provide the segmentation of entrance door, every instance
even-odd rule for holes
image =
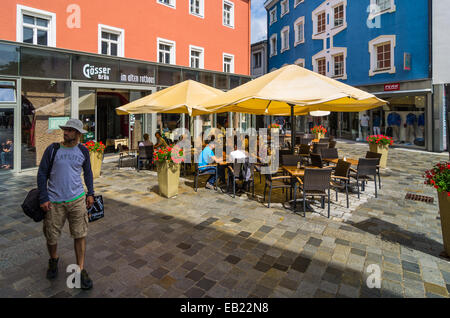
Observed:
[[[16,170],[18,169],[15,165],[16,159],[15,145],[20,143],[16,143],[15,132],[15,113],[17,97],[16,92],[16,82],[12,80],[2,80],[0,77],[0,173]]]

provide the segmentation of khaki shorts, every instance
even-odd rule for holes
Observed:
[[[87,236],[88,222],[88,217],[85,199],[85,196],[71,202],[65,203],[51,203],[51,209],[47,212],[43,221],[43,231],[49,245],[56,245],[67,218],[68,220],[71,237],[75,239],[83,238]]]

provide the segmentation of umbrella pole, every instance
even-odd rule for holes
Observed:
[[[294,105],[290,104],[291,108],[291,148],[292,154],[295,154],[295,148],[296,130],[295,120],[294,109]]]

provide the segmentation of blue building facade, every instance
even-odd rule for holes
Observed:
[[[370,118],[368,129],[361,120],[363,113],[334,113],[326,118],[300,118],[300,130],[307,131],[312,122],[320,122],[328,125],[333,134],[339,137],[357,140],[365,140],[367,133],[380,133],[392,135],[398,145],[431,150],[440,150],[433,138],[433,99],[431,77],[431,1],[425,0],[266,0],[265,5],[267,11],[268,49],[268,70],[272,71],[288,64],[296,64],[324,75],[373,93],[389,102],[387,106],[368,112]],[[400,125],[393,124],[392,117],[401,117]]]

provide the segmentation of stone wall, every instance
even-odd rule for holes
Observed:
[[[61,129],[49,131],[48,128],[48,117],[44,117],[38,116],[36,121],[35,130],[35,135],[36,157],[36,165],[39,165],[45,150],[49,145],[55,142],[63,142],[63,132]]]

